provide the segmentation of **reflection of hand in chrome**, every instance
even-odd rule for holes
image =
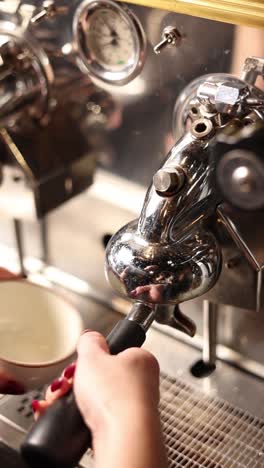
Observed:
[[[163,294],[168,286],[167,284],[151,284],[149,285],[139,286],[129,293],[130,297],[135,298],[135,299],[140,298],[140,300],[150,301],[151,302],[158,303],[162,302]]]

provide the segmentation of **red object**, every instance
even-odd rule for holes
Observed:
[[[40,407],[39,402],[38,400],[33,400],[31,405],[34,413],[38,411]]]
[[[20,383],[13,380],[9,380],[8,377],[6,377],[2,375],[0,375],[0,393],[4,394],[17,395],[25,393],[25,389],[23,385]]]
[[[58,390],[62,387],[63,381],[63,379],[56,379],[58,380],[54,380],[51,385],[51,387],[50,387],[52,392],[54,392]]]
[[[64,372],[64,377],[67,379],[71,379],[74,375],[76,367],[76,365],[77,364],[73,363],[67,367]]]
[[[4,268],[0,267],[0,281],[4,281],[17,279],[18,280],[22,278],[21,276],[13,273],[9,271]]]

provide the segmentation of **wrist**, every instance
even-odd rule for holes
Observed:
[[[140,409],[137,404],[137,408],[131,408],[118,414],[111,416],[93,431],[93,447],[96,465],[97,468],[105,467],[107,463],[108,468],[117,468],[126,466],[127,460],[131,460],[131,467],[136,468],[144,468],[148,467],[155,468],[162,468],[167,466],[165,450],[160,421],[159,413],[157,408],[144,407]]]
[[[90,426],[94,438],[106,441],[108,439],[118,432],[123,429],[126,433],[136,431],[140,431],[142,432],[149,428],[151,424],[160,424],[160,418],[158,408],[157,406],[137,402],[129,404],[126,403],[122,408],[122,404],[116,408],[105,409],[102,412]]]
[[[101,446],[102,444],[106,446],[117,443],[117,438],[121,444],[124,438],[126,440],[132,440],[136,437],[142,437],[148,432],[154,428],[160,430],[160,418],[158,408],[152,408],[148,406],[137,404],[137,405],[124,408],[120,408],[120,411],[110,412],[103,417],[92,429],[94,443]]]

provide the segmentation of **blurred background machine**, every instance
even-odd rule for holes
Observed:
[[[260,2],[229,2],[228,6],[212,2],[211,9],[196,2],[175,2],[175,12],[160,9],[105,0],[89,1],[20,1],[0,1],[0,150],[1,172],[0,201],[1,222],[0,265],[64,292],[79,308],[87,324],[106,333],[119,316],[129,310],[131,299],[159,303],[156,323],[150,332],[147,346],[161,362],[161,410],[171,466],[210,467],[264,467],[264,414],[262,402],[264,370],[263,332],[264,292],[263,268],[264,264],[264,7]],[[21,397],[3,397],[0,401],[0,447],[6,459],[5,468],[19,465],[15,453],[32,420],[30,406],[31,394]],[[105,248],[108,244],[108,277],[121,294],[117,296],[104,277]],[[88,454],[82,462],[82,467],[91,464]],[[113,234],[129,222],[126,227],[108,243]],[[191,338],[193,323],[198,327],[195,337]]]

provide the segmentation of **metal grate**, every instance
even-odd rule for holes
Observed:
[[[169,461],[169,468],[264,468],[264,421],[239,408],[233,406],[226,401],[215,397],[207,396],[196,388],[178,379],[174,379],[162,373],[161,378],[161,399],[160,408]],[[40,392],[32,392],[31,394],[10,398],[1,408],[1,413],[23,428],[28,429],[32,422],[31,401],[32,399],[41,397]],[[86,468],[94,466],[88,452],[79,465]]]
[[[8,397],[4,404],[0,408],[0,413],[8,419],[23,429],[28,430],[31,425],[33,421],[33,413],[31,405],[33,399],[42,399],[44,391],[43,389],[39,389],[34,391],[20,396]]]
[[[169,377],[163,374],[161,378],[161,399],[160,408],[169,461],[169,468],[179,467],[192,468],[264,468],[264,421],[239,408],[233,406],[224,400],[214,397],[207,396],[196,388],[181,381]]]

